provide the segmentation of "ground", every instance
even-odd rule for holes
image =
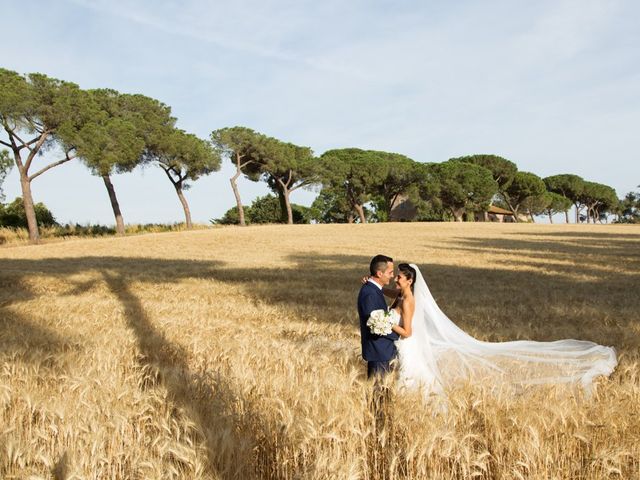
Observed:
[[[0,255],[0,478],[298,478],[636,478],[640,476],[640,319],[640,229],[632,226],[521,225],[464,223],[401,223],[397,224],[228,227],[186,232],[149,234],[119,238],[71,240],[36,246],[2,247]],[[364,377],[365,366],[360,357],[355,297],[371,256],[380,252],[419,265],[440,307],[463,329],[482,340],[578,338],[616,347],[621,362],[611,378],[599,381],[594,395],[588,399],[570,389],[543,390],[518,397],[500,396],[481,386],[464,386],[451,394],[446,412],[435,409],[418,395],[395,393],[380,422],[370,408],[372,389]]]

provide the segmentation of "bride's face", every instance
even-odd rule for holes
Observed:
[[[403,289],[409,287],[410,287],[411,283],[402,272],[399,272],[395,279],[396,284],[399,288]]]

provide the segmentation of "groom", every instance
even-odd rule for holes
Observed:
[[[387,310],[387,304],[384,298],[383,288],[389,284],[394,275],[393,259],[384,255],[377,255],[370,261],[370,277],[360,290],[358,298],[358,309],[360,321],[362,350],[362,356],[368,363],[367,374],[369,378],[376,376],[382,376],[390,371],[390,362],[396,355],[396,348],[394,342],[400,336],[394,332],[384,336],[372,334],[366,324],[372,311],[379,309]]]

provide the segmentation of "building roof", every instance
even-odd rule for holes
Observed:
[[[511,211],[492,205],[488,207],[487,213],[497,214],[510,215],[514,216],[513,215]]]

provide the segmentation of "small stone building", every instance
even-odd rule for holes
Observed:
[[[391,209],[389,221],[401,222],[402,221],[413,221],[417,214],[417,210],[413,203],[407,198],[409,197],[399,195],[395,200],[393,204]]]
[[[491,205],[486,212],[479,212],[475,214],[475,221],[482,222],[512,223],[515,223],[515,219],[513,214],[511,211],[492,205]]]

